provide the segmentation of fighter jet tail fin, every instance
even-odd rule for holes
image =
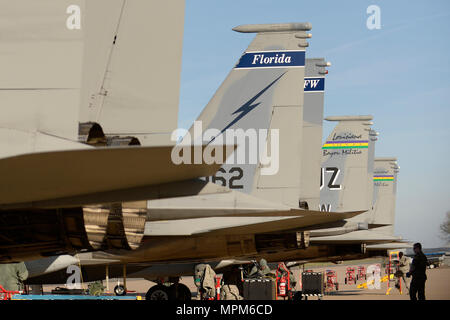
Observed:
[[[321,151],[322,141],[325,85],[325,77],[328,73],[327,67],[332,65],[323,58],[307,58],[305,66],[304,99],[303,114],[302,143],[302,155],[308,155],[302,158],[301,166],[300,187],[300,199],[305,207],[316,210],[320,207],[320,191],[319,186],[322,157]]]
[[[293,23],[289,24],[244,25],[232,29],[242,33],[257,33],[255,37],[209,102],[190,131],[190,136],[197,143],[201,140],[207,144],[237,143],[238,148],[212,180],[225,186],[271,200],[298,206],[298,198],[300,159],[300,142],[292,144],[292,137],[299,141],[301,137],[304,74],[306,38],[311,36],[305,32],[311,29],[310,23]]]
[[[398,166],[396,158],[375,158],[373,178],[374,191],[373,196],[373,209],[370,216],[369,225],[384,225],[381,227],[377,227],[375,231],[390,235],[394,234],[395,213],[397,177],[400,167]]]
[[[343,116],[341,117],[329,117],[324,119],[330,121],[338,121],[338,123],[326,140],[322,148],[323,159],[321,173],[321,195],[321,211],[335,211],[340,212],[344,211],[367,210],[371,209],[372,189],[372,175],[374,152],[375,132],[370,129],[372,116]],[[358,219],[363,219],[361,215]]]
[[[141,1],[121,1],[100,0],[86,2],[83,25],[84,37],[82,75],[80,101],[80,121],[85,122],[96,122],[100,124],[107,135],[136,136],[143,145],[168,145],[170,134],[176,127],[178,112],[185,0],[165,2]],[[157,46],[165,50],[156,50]]]

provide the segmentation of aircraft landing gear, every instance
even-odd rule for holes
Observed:
[[[180,301],[190,301],[191,299],[191,292],[187,286],[183,284],[179,283],[175,283],[171,285],[169,289],[173,300]]]
[[[123,268],[123,285],[118,283],[114,288],[114,292],[116,296],[125,296],[127,293],[126,278],[127,280],[126,271],[126,266],[124,263]],[[109,274],[108,267],[107,265],[106,274],[107,288],[108,290],[109,284]]]
[[[126,291],[124,286],[122,285],[116,285],[114,288],[114,292],[116,296],[122,296],[126,295]]]
[[[146,294],[146,300],[161,300],[184,301],[191,301],[191,291],[186,285],[179,283],[179,278],[170,278],[167,282],[163,283],[163,281],[158,281],[158,284],[150,288]],[[171,286],[167,285],[171,283]]]
[[[166,286],[161,284],[159,284],[150,288],[146,294],[146,300],[169,300],[170,294],[169,289],[170,288]]]

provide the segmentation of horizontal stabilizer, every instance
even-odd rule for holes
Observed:
[[[207,218],[188,219],[168,221],[155,221],[147,222],[145,228],[145,236],[162,236],[166,235],[177,236],[184,236],[198,234],[204,235],[210,233],[226,235],[260,233],[294,230],[308,227],[313,225],[320,224],[347,219],[362,213],[362,211],[337,213],[333,212],[324,212],[296,209],[291,209],[287,211],[282,211],[264,212],[264,217],[251,216],[243,217],[231,217],[219,216]]]
[[[85,195],[33,202],[28,204],[31,208],[45,208],[47,209],[77,207],[102,203],[125,202],[131,202],[140,201],[143,199],[147,200],[180,197],[186,197],[194,195],[225,193],[231,192],[228,188],[196,178],[194,179],[186,180],[154,185],[109,191]],[[23,208],[24,204],[19,205],[3,205],[3,207],[16,208],[18,207]]]
[[[413,243],[412,243],[408,241],[396,241],[394,242],[368,245],[366,248],[368,251],[381,250],[391,250],[398,249],[413,248]]]
[[[361,243],[384,243],[397,241],[402,239],[400,237],[392,236],[367,230],[361,230],[346,234],[334,236],[330,236],[318,237],[311,238],[311,243],[319,244],[330,243],[346,243],[350,244]]]
[[[221,229],[219,230],[214,230],[214,234],[234,234],[257,233],[261,233],[283,231],[299,229],[305,228],[319,224],[327,223],[347,219],[355,216],[363,212],[363,211],[336,213],[338,212],[325,212],[315,211],[296,209],[292,209],[290,213],[298,216],[292,217],[287,216],[278,218],[272,218],[272,221],[262,222],[258,222],[248,225],[244,225]]]
[[[299,214],[292,212],[290,207],[251,196],[244,193],[226,189],[229,192],[203,194],[195,196],[153,200],[148,202],[148,210],[147,221],[170,220],[215,217],[227,217],[232,216],[236,217],[249,216],[257,217],[268,216],[295,216]],[[209,183],[218,187],[218,185]]]
[[[377,224],[369,223],[368,226],[369,229],[373,229],[378,228],[391,226],[391,224]]]
[[[28,206],[32,202],[84,195],[96,193],[155,185],[187,180],[199,177],[212,175],[220,168],[221,164],[182,164],[176,165],[171,158],[172,146],[160,146],[158,147],[135,147],[101,148],[81,150],[60,151],[28,154],[6,158],[0,160],[0,176],[2,181],[0,185],[0,208],[21,204]],[[228,151],[231,146],[224,146]],[[223,152],[224,160],[227,152]],[[192,149],[191,155],[195,154]]]

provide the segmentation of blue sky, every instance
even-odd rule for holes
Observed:
[[[413,241],[421,241],[427,248],[445,244],[439,236],[439,226],[450,209],[450,153],[449,149],[450,131],[448,122],[450,118],[450,1],[319,1],[249,0],[245,1],[205,0],[187,0],[186,4],[179,120],[179,127],[189,128],[253,38],[253,34],[242,34],[231,31],[234,26],[251,23],[310,22],[313,26],[306,57],[324,57],[332,63],[326,80],[325,115],[358,115],[370,114],[374,116],[374,127],[380,134],[376,149],[376,156],[397,156],[401,168],[398,181],[398,191],[395,233]],[[366,10],[370,4],[377,4],[381,10],[381,30],[369,30],[366,26],[367,15]],[[324,123],[324,138],[331,130],[332,124]]]

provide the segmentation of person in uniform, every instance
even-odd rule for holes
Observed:
[[[251,270],[249,276],[249,277],[253,278],[260,277],[268,277],[273,276],[269,267],[266,260],[265,259],[261,259],[258,266],[256,263]]]
[[[22,262],[18,263],[0,264],[0,285],[7,291],[23,291],[24,287],[23,283],[28,277],[28,271],[24,263]]]
[[[409,292],[409,288],[407,282],[406,274],[408,273],[409,269],[409,261],[407,257],[402,253],[404,252],[399,252],[399,256],[398,269],[396,273],[397,280],[396,287],[400,289],[400,281],[403,280],[403,284]]]
[[[412,275],[412,280],[410,284],[410,298],[412,301],[421,300],[425,300],[425,283],[427,279],[426,272],[426,268],[428,264],[428,260],[422,251],[422,247],[420,243],[415,243],[413,247],[414,249],[415,255],[411,264],[410,270],[407,274],[408,279]]]

